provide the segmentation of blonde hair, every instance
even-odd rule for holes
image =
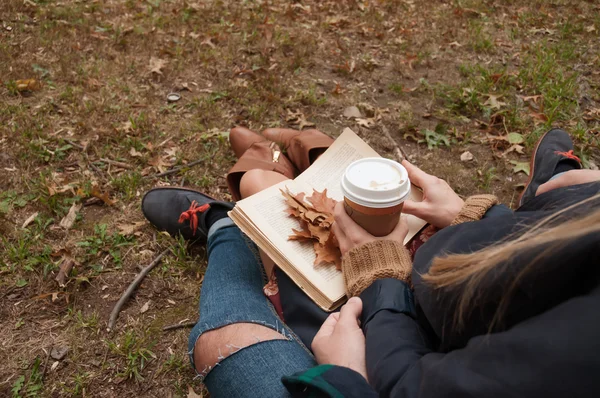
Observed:
[[[519,236],[512,236],[497,244],[469,254],[454,254],[435,258],[428,272],[422,276],[423,280],[436,288],[451,287],[463,284],[462,292],[457,304],[455,318],[455,327],[462,328],[466,317],[476,302],[484,293],[481,288],[483,282],[492,270],[499,266],[508,264],[508,260],[526,252],[533,252],[545,246],[550,248],[540,253],[519,272],[512,282],[511,286],[504,295],[489,327],[490,332],[503,314],[518,282],[524,275],[532,270],[536,264],[551,256],[557,249],[581,237],[596,232],[600,232],[600,209],[596,210],[585,216],[562,222],[564,214],[578,207],[594,201],[600,199],[600,194],[565,208],[545,218],[531,227]]]

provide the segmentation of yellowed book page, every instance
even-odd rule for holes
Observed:
[[[292,229],[301,230],[300,222],[286,214],[287,206],[285,200],[280,191],[289,188],[291,192],[296,193],[312,190],[311,188],[291,180],[282,182],[236,203],[240,209],[270,243],[275,248],[316,288],[329,298],[332,302],[337,300],[345,294],[345,290],[341,273],[333,264],[315,267],[314,262],[316,257],[312,243],[304,243],[288,240],[288,236],[292,234]]]

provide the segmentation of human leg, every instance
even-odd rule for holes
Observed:
[[[208,247],[209,262],[201,292],[199,321],[192,331],[189,342],[190,360],[214,397],[257,396],[282,396],[286,394],[280,380],[281,376],[301,371],[315,365],[314,358],[293,332],[279,319],[270,303],[263,293],[262,288],[266,280],[255,246],[246,239],[236,226],[227,226],[209,234]]]

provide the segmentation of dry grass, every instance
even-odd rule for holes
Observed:
[[[600,57],[597,40],[600,29],[600,8],[591,1],[441,1],[252,1],[114,0],[96,1],[3,0],[0,5],[0,294],[3,304],[0,314],[0,394],[42,396],[186,396],[189,387],[202,391],[186,361],[187,330],[162,333],[162,326],[196,318],[198,293],[206,260],[202,247],[193,250],[145,225],[139,207],[141,195],[154,185],[190,185],[227,200],[224,176],[235,160],[228,148],[226,130],[238,123],[257,129],[287,125],[288,111],[301,112],[320,129],[334,135],[349,125],[382,154],[390,154],[393,148],[380,132],[385,125],[418,166],[448,180],[462,195],[485,191],[499,195],[505,203],[514,205],[526,175],[512,173],[513,163],[526,161],[538,135],[554,124],[573,132],[577,152],[590,167],[598,164]],[[121,315],[115,334],[105,332],[109,311],[139,268],[168,246],[174,251],[147,279]],[[93,193],[108,193],[114,206],[97,203],[84,206],[69,232],[58,225],[74,203],[85,203]],[[66,288],[59,288],[54,280],[62,257],[68,254],[79,262]],[[376,124],[369,129],[341,116],[345,107],[357,104]],[[522,134],[524,153],[510,152],[508,143],[488,138],[509,133]],[[164,178],[152,178],[158,171],[200,160],[201,164]],[[71,352],[56,365],[45,353],[57,346],[68,346]],[[18,79],[36,79],[30,90],[19,90]],[[469,149],[476,160],[462,164],[460,154]],[[167,103],[167,93],[180,92],[180,102]],[[34,221],[22,229],[22,223],[37,211]],[[140,308],[150,300],[150,309],[141,315]],[[130,234],[118,227],[137,226]]]

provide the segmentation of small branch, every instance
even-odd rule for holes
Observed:
[[[161,253],[147,266],[137,275],[133,281],[129,286],[115,305],[111,313],[108,324],[108,330],[111,331],[115,324],[119,314],[123,306],[131,296],[136,289],[142,281],[152,269],[158,265],[162,259],[171,249],[166,249]]]
[[[190,328],[195,326],[197,322],[185,322],[187,323],[183,323],[171,325],[163,327],[163,332],[168,331],[180,329],[185,328]]]
[[[128,169],[133,169],[134,167],[132,165],[122,162],[111,160],[112,159],[101,158],[100,161],[105,163],[113,165],[121,168]]]
[[[46,373],[49,360],[53,346],[51,346],[48,351],[47,354],[44,364],[44,366],[41,375],[41,380],[42,382]]]
[[[186,165],[177,167],[173,169],[160,173],[153,175],[145,177],[147,178],[158,178],[173,174],[175,174],[184,169],[186,169],[204,162],[205,159],[201,159],[190,163]]]
[[[397,161],[401,163],[403,159],[408,159],[407,155],[403,151],[392,137],[389,131],[385,125],[381,123],[381,128],[383,132],[386,136],[394,148],[394,154],[396,158]]]
[[[64,141],[77,148],[84,151],[86,148],[83,146],[69,139],[67,139],[63,138]]]

